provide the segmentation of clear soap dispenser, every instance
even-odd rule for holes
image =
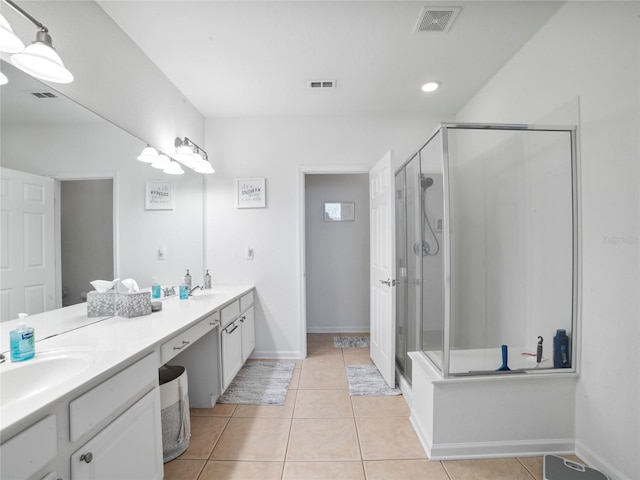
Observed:
[[[208,268],[204,277],[204,288],[207,289],[211,289],[211,276],[209,273]]]
[[[184,283],[189,287],[187,288],[191,289],[192,283],[192,278],[190,274],[188,268],[186,271],[186,274],[184,278]]]
[[[34,328],[27,326],[25,318],[27,317],[27,313],[18,313],[19,321],[17,328],[10,332],[10,349],[11,361],[14,362],[24,361],[33,358],[35,354],[35,339]]]

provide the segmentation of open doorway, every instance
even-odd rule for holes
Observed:
[[[305,176],[305,253],[307,302],[306,307],[307,333],[348,333],[369,332],[370,319],[369,270],[369,174],[330,174],[310,174]]]
[[[110,280],[114,278],[114,211],[113,178],[102,179],[85,179],[61,180],[59,189],[60,227],[60,269],[62,292],[62,306],[69,306],[86,301],[86,293],[92,289],[90,282],[97,279]]]

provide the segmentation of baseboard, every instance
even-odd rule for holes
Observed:
[[[423,448],[424,449],[428,459],[432,460],[431,454],[432,444],[432,440],[430,436],[426,432],[421,429],[420,422],[416,421],[412,410],[409,418],[410,422],[414,429]]]
[[[254,350],[254,351],[249,358],[264,359],[286,359],[297,360],[302,358],[300,351],[268,351],[266,350],[262,351]]]
[[[411,387],[405,378],[396,370],[396,375],[398,380],[397,383],[410,410],[411,410],[413,403],[413,398],[412,391]]]
[[[548,453],[559,454],[573,454],[575,450],[575,440],[570,438],[562,439],[545,439],[525,441],[483,442],[436,444],[422,432],[414,419],[410,416],[410,420],[429,459],[434,461],[467,459],[541,456]]]
[[[632,480],[631,478],[618,470],[607,461],[588,447],[583,442],[576,441],[575,454],[586,464],[597,469],[606,475],[612,480]]]
[[[307,333],[369,333],[370,329],[369,325],[363,326],[364,325],[351,326],[339,325],[337,326],[307,326]]]

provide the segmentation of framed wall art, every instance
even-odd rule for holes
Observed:
[[[145,210],[173,210],[173,189],[172,182],[145,182]]]
[[[265,178],[243,178],[241,179],[236,179],[236,204],[237,208],[266,208],[266,185]]]

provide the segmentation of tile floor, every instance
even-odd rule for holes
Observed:
[[[396,480],[418,479],[433,480],[542,480],[542,457],[446,461],[429,461],[409,421],[409,410],[402,396],[374,397],[349,397],[344,365],[371,364],[368,348],[333,348],[333,334],[308,334],[308,358],[297,362],[284,406],[257,406],[218,404],[212,409],[191,409],[192,435],[189,448],[181,456],[165,465],[165,480],[248,480],[335,479],[356,480],[373,479]]]

